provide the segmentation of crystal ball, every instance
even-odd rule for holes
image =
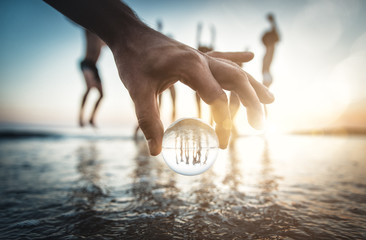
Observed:
[[[174,171],[180,174],[189,176],[201,174],[210,168],[216,160],[218,153],[218,147],[219,145],[217,136],[213,128],[199,119],[193,118],[184,118],[176,121],[169,126],[164,133],[162,145],[162,155],[167,165]]]

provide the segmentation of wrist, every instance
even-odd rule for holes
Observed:
[[[116,49],[120,49],[122,47],[128,48],[129,45],[139,39],[141,32],[144,32],[147,27],[136,15],[129,7],[120,1],[108,0],[109,4],[104,6],[104,8],[99,11],[97,16],[98,20],[90,26],[95,33],[110,47],[113,52],[115,48]],[[99,3],[101,1],[95,0]]]
[[[146,38],[146,34],[152,30],[142,22],[138,19],[129,21],[126,21],[125,19],[121,19],[113,22],[109,27],[110,30],[105,33],[102,37],[113,53],[118,52],[125,53],[134,52],[138,51],[138,46],[143,45]]]

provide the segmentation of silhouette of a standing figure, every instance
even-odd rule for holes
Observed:
[[[86,49],[86,53],[84,59],[81,61],[80,66],[81,70],[83,73],[86,85],[86,90],[83,96],[79,116],[79,124],[82,128],[84,126],[83,117],[84,109],[86,101],[91,89],[96,88],[99,93],[99,97],[94,106],[89,122],[95,128],[95,122],[94,118],[99,105],[103,97],[103,92],[102,85],[98,70],[96,66],[102,48],[105,44],[98,36],[85,29]]]
[[[262,41],[266,49],[266,52],[263,59],[263,65],[262,69],[263,79],[263,84],[267,87],[268,87],[272,84],[273,78],[272,80],[272,76],[270,73],[270,67],[273,59],[275,48],[276,43],[280,40],[279,37],[275,20],[273,14],[269,13],[267,16],[267,18],[271,25],[271,29],[265,33],[262,37]],[[266,118],[267,116],[267,112],[266,105],[264,105],[264,107]]]
[[[214,26],[212,25],[210,31],[211,29],[211,42],[209,46],[203,45],[201,43],[202,24],[203,23],[198,23],[197,28],[197,49],[202,52],[204,53],[209,52],[214,50],[214,48],[216,37],[216,31]],[[196,101],[198,114],[198,118],[201,118],[202,116],[201,103],[201,99],[197,92],[196,93]],[[211,113],[210,120],[210,121],[211,126],[213,122],[212,115]]]

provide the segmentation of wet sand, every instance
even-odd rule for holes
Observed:
[[[168,168],[161,157],[149,157],[144,140],[136,142],[129,136],[74,135],[68,134],[33,136],[0,137],[0,239],[78,239],[82,238],[95,239],[290,239],[366,239],[366,136],[321,136],[317,137],[288,135],[266,137],[262,136],[239,137],[227,150],[220,152],[215,164],[209,171],[201,175],[192,177],[178,175]]]

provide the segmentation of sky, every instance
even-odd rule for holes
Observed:
[[[366,1],[358,0],[307,1],[281,0],[270,1],[208,0],[166,1],[130,0],[126,2],[148,26],[155,28],[157,19],[163,20],[163,32],[192,47],[196,47],[196,29],[198,21],[203,23],[202,43],[210,44],[210,26],[214,25],[216,29],[216,38],[215,49],[221,51],[252,51],[256,57],[244,66],[245,70],[254,76],[258,81],[262,81],[261,70],[264,48],[261,42],[261,36],[270,27],[264,16],[271,11],[276,17],[281,39],[277,46],[271,69],[274,82],[270,88],[277,100],[268,107],[269,111],[268,125],[272,128],[287,131],[292,130],[342,126],[366,127],[366,46]],[[13,1],[0,1],[0,29],[1,33],[0,46],[0,124],[18,123],[23,124],[76,125],[81,98],[85,86],[83,78],[78,66],[80,61],[84,56],[84,42],[82,29],[42,1],[30,0]],[[105,95],[96,119],[99,126],[132,126],[136,124],[133,103],[118,76],[112,53],[106,47],[102,52],[98,65],[103,84]],[[177,86],[177,117],[196,117],[194,97],[194,92],[179,82]],[[166,128],[170,122],[171,105],[168,92],[163,94],[162,117]],[[246,120],[245,110],[242,106],[235,121],[241,131],[250,129]],[[93,91],[88,100],[87,110],[89,112],[98,94]],[[208,110],[205,106],[205,119],[208,119]]]

